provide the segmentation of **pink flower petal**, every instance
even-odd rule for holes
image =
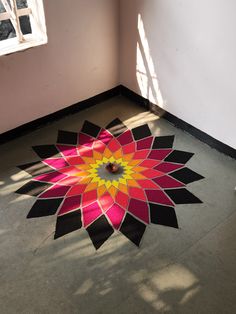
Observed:
[[[150,202],[171,206],[174,206],[173,202],[169,199],[167,195],[161,190],[145,190],[146,194],[149,201]]]
[[[154,178],[153,181],[158,184],[161,188],[173,188],[185,186],[184,184],[178,181],[173,178],[170,177],[166,175],[158,178]]]
[[[116,195],[116,199],[115,197],[116,203],[117,203],[125,209],[127,209],[128,203],[129,203],[129,199],[128,195],[127,195],[124,193],[120,191],[118,191]]]
[[[118,135],[117,139],[121,145],[126,145],[132,142],[133,142],[132,132],[129,130],[126,131],[119,136]]]
[[[152,168],[160,164],[161,161],[149,159],[148,159],[146,160],[145,160],[138,165],[141,167],[143,167]],[[156,169],[155,167],[154,169]]]
[[[120,226],[122,221],[125,214],[125,210],[118,205],[116,204],[114,204],[106,213],[110,221],[115,229],[119,229]]]
[[[130,202],[129,206],[128,211],[141,220],[145,223],[149,224],[149,209],[147,203],[139,200],[131,199]]]
[[[107,191],[106,193],[102,195],[99,199],[99,201],[101,205],[101,207],[105,213],[114,203],[114,201],[110,194]]]
[[[65,156],[74,156],[78,155],[77,152],[76,148],[75,146],[63,145],[57,145],[57,147],[61,153]]]
[[[147,201],[146,196],[144,192],[143,189],[142,189],[135,187],[130,187],[129,190],[129,196],[132,198],[137,198],[135,199],[146,201],[146,199]]]
[[[65,167],[70,165],[65,161],[65,159],[63,158],[52,158],[50,159],[44,159],[43,162],[44,163],[55,169],[59,169]]]
[[[82,145],[91,147],[93,145],[94,139],[94,138],[88,135],[81,133],[79,133],[79,144]]]
[[[161,163],[156,167],[154,169],[158,170],[165,173],[168,173],[180,168],[184,166],[181,164],[176,164],[168,162],[163,162]]]
[[[82,208],[83,218],[84,227],[86,227],[97,219],[102,213],[101,209],[98,203],[99,202],[95,202],[87,206]]]
[[[78,184],[80,185],[76,185],[71,188],[67,194],[68,197],[72,196],[81,195],[83,193],[87,186],[87,184]]]
[[[152,135],[151,137],[145,138],[141,140],[137,141],[137,150],[150,149],[152,145],[153,139]]]
[[[120,149],[121,147],[120,143],[114,138],[109,142],[108,147],[111,152],[114,152]]]
[[[110,142],[113,137],[111,133],[104,129],[102,129],[99,134],[97,138],[97,140],[99,140],[105,144],[106,145]]]
[[[81,202],[81,197],[80,195],[76,195],[78,196],[67,197],[64,201],[62,205],[58,214],[58,215],[62,215],[75,210],[75,209],[79,209]]]
[[[38,176],[33,179],[35,180],[44,182],[53,183],[57,182],[61,180],[62,180],[62,179],[67,177],[67,176],[59,172],[56,171],[54,172],[41,175]]]
[[[64,197],[70,188],[70,186],[55,185],[40,195],[39,198],[55,198]]]
[[[149,155],[148,158],[151,159],[161,160],[165,159],[167,155],[169,155],[172,151],[172,149],[158,149],[156,150],[152,150]]]
[[[97,191],[95,190],[94,190],[87,192],[83,193],[82,202],[83,207],[85,207],[97,200]]]
[[[131,143],[126,145],[122,147],[123,153],[124,154],[130,154],[135,152],[135,142],[133,142]]]

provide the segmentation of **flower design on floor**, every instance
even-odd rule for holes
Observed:
[[[167,136],[153,137],[147,124],[129,130],[119,119],[114,119],[106,128],[102,128],[86,120],[79,133],[64,131],[59,131],[56,145],[48,145],[34,146],[33,149],[42,160],[19,166],[19,168],[26,171],[33,176],[32,180],[19,189],[16,193],[38,197],[26,218],[42,217],[57,214],[55,239],[82,227],[86,229],[96,249],[100,247],[116,230],[122,233],[135,244],[139,246],[147,225],[151,223],[178,228],[177,218],[174,208],[176,204],[202,203],[199,199],[186,189],[187,184],[204,178],[184,165],[194,154],[173,149],[174,136]]]

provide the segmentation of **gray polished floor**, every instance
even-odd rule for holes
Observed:
[[[130,313],[181,313],[232,314],[236,312],[236,193],[233,189],[236,185],[236,161],[218,152],[163,120],[121,97],[117,97],[94,107],[70,116],[37,130],[32,133],[1,146],[0,165],[0,313],[6,314],[11,313],[79,313],[83,314]],[[55,142],[58,129],[78,132],[85,118],[99,125],[104,126],[117,116],[131,128],[147,122],[154,135],[175,135],[174,148],[196,153],[188,163],[189,167],[206,178],[188,185],[188,189],[203,201],[204,204],[178,205],[176,209],[180,230],[156,225],[149,225],[139,249],[119,233],[115,234],[96,252],[85,230],[79,230],[54,241],[55,216],[35,219],[26,219],[26,215],[34,202],[34,197],[14,194],[16,190],[29,180],[30,176],[15,167],[38,159],[31,148],[32,145],[51,144]]]

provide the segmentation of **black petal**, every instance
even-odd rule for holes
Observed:
[[[56,228],[55,232],[54,239],[56,239],[74,231],[81,228],[82,227],[81,216],[81,212],[80,210],[76,210],[76,211],[60,216],[57,217]]]
[[[57,143],[63,144],[76,145],[77,143],[78,134],[74,132],[65,131],[61,130],[59,130],[58,133]]]
[[[40,161],[35,161],[37,162],[33,162],[18,166],[20,169],[25,171],[31,175],[33,176],[40,175],[51,171],[54,170]]]
[[[146,228],[145,224],[142,223],[129,214],[127,213],[125,218],[120,229],[120,233],[121,232],[130,240],[136,245],[139,246],[144,233]]]
[[[168,148],[172,148],[174,139],[174,136],[162,136],[160,137],[155,137],[153,144],[152,149],[157,149]]]
[[[151,222],[155,224],[157,224],[178,228],[178,224],[176,215],[175,211],[173,207],[171,207],[155,204],[150,203],[150,208]]]
[[[91,239],[96,250],[112,235],[114,231],[110,224],[108,222],[105,216],[103,215],[95,221],[88,227],[86,229]]]
[[[101,129],[100,127],[86,120],[85,121],[81,130],[81,132],[82,132],[88,135],[95,137],[97,137],[97,136],[99,133]]]
[[[57,199],[38,200],[34,203],[34,204],[27,216],[27,218],[32,218],[48,216],[53,215],[55,214],[58,208],[63,200],[63,198],[59,198]]]
[[[181,169],[171,173],[169,175],[181,182],[186,184],[203,179],[204,177],[200,175],[188,168],[183,168]]]
[[[37,196],[47,189],[52,186],[51,184],[47,183],[40,182],[36,181],[30,181],[24,185],[14,193],[23,194],[24,194],[32,196]]]
[[[203,202],[186,189],[185,188],[181,188],[179,189],[175,189],[165,190],[165,193],[172,199],[175,204],[188,204],[197,203],[201,203]]]
[[[33,149],[39,157],[45,159],[43,158],[57,157],[61,157],[61,156],[58,150],[55,145],[37,145],[39,146],[34,146],[32,147]]]
[[[115,119],[105,127],[107,128],[105,129],[109,130],[110,133],[114,135],[113,136],[117,137],[121,134],[128,130],[128,129],[123,123],[120,119],[117,118]]]
[[[132,130],[133,135],[135,140],[139,140],[145,138],[145,137],[149,137],[151,134],[151,132],[148,125],[146,124],[139,126],[133,129]]]
[[[175,150],[169,154],[165,159],[166,160],[164,161],[177,163],[184,164],[195,154],[183,151]]]

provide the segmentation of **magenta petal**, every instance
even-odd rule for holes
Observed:
[[[113,226],[115,229],[119,229],[120,226],[122,221],[125,214],[125,210],[118,205],[116,204],[114,204],[106,213]]]
[[[173,202],[171,201],[163,191],[159,190],[145,190],[146,194],[149,201],[150,202],[166,205],[170,206],[174,206]]]
[[[57,171],[54,172],[45,174],[35,177],[34,180],[46,182],[50,183],[54,183],[60,181],[58,180],[62,180],[62,179],[67,177],[67,176],[59,172],[55,172]]]
[[[168,155],[172,152],[172,149],[159,149],[157,150],[152,150],[149,155],[148,158],[150,159],[163,160]]]
[[[63,203],[58,214],[58,215],[62,215],[75,210],[75,209],[79,209],[81,202],[81,197],[79,194],[78,196],[74,196],[66,198]]]
[[[78,154],[75,146],[63,145],[57,145],[57,147],[64,156],[77,156]]]
[[[111,140],[113,137],[107,130],[103,129],[100,132],[98,138],[97,136],[97,140],[99,140],[105,144],[108,144]]]
[[[84,227],[88,226],[90,224],[98,218],[102,213],[100,206],[99,206],[98,202],[95,202],[86,207],[83,207],[82,211],[83,213],[83,217]]]
[[[55,185],[40,195],[39,198],[56,198],[65,196],[67,192],[68,192],[71,187],[69,186]]]
[[[153,137],[149,137],[138,141],[137,144],[137,150],[147,149],[151,148],[152,143],[153,141]]]
[[[141,220],[145,223],[149,224],[149,209],[147,203],[139,200],[133,199],[131,199],[130,202],[129,206],[128,211]]]
[[[173,188],[185,186],[184,184],[178,181],[173,178],[170,177],[166,175],[161,177],[155,178],[154,177],[153,181],[158,184],[161,188]]]
[[[44,163],[55,169],[59,169],[69,166],[69,164],[63,159],[65,158],[54,158],[50,159],[47,159],[43,160]]]
[[[90,137],[91,136],[81,133],[79,133],[79,144],[82,145],[88,146],[92,146],[94,141],[94,138]]]
[[[117,139],[121,145],[126,145],[132,142],[133,142],[132,132],[129,130],[127,131],[126,131],[118,137],[117,138]]]
[[[162,162],[162,163],[158,165],[153,169],[155,169],[162,172],[167,173],[171,172],[184,166],[181,164],[176,164],[168,162]]]

